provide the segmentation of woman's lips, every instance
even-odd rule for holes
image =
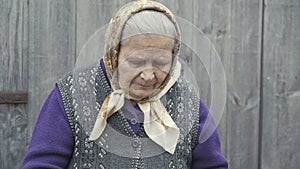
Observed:
[[[133,87],[137,89],[144,90],[153,90],[154,89],[154,85],[153,84],[149,85],[137,84],[139,83],[135,83],[133,84],[134,86]]]

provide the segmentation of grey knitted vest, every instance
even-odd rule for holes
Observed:
[[[190,168],[192,157],[192,150],[196,144],[199,124],[199,100],[195,95],[192,89],[188,87],[187,82],[181,79],[178,80],[168,92],[162,100],[166,108],[178,127],[182,130],[186,127],[186,124],[181,124],[180,120],[189,120],[194,123],[191,126],[191,130],[185,135],[181,134],[174,154],[169,154],[168,152],[164,151],[154,143],[148,140],[142,124],[139,134],[134,133],[129,124],[122,111],[117,112],[108,119],[108,125],[99,139],[95,141],[88,141],[88,136],[79,122],[75,114],[74,102],[72,96],[72,87],[73,75],[68,75],[57,83],[62,96],[62,98],[69,122],[72,129],[75,141],[72,158],[68,168],[83,169],[83,168],[116,169],[144,168],[147,169],[165,169]],[[95,79],[95,92],[97,96],[97,101],[100,106],[106,97],[111,91],[110,86],[100,66],[97,69],[97,75]],[[118,140],[114,139],[111,135],[112,130],[117,132],[127,137],[126,141]],[[110,151],[110,147],[121,150],[129,153],[127,157]],[[152,151],[156,149],[162,153],[155,154],[151,155],[147,154],[148,150]],[[190,96],[190,98],[185,98],[180,94],[183,92],[190,92],[184,96]],[[181,113],[188,113],[188,116],[182,116]],[[90,77],[86,77],[86,80],[91,80]],[[191,119],[180,119],[189,117]]]

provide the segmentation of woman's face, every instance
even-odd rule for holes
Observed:
[[[120,49],[118,61],[118,79],[120,88],[124,90],[135,100],[139,100],[145,98],[154,94],[161,85],[167,76],[170,70],[172,63],[172,53],[173,47],[175,42],[174,39],[158,35],[152,35],[139,35],[133,36],[123,41]]]

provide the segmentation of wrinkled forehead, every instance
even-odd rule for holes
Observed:
[[[146,59],[151,60],[155,58],[158,59],[165,59],[172,60],[173,58],[173,52],[175,43],[175,39],[170,37],[163,36],[154,34],[146,34],[148,35],[143,35],[133,36],[129,38],[128,38],[121,43],[120,50],[118,58],[119,63],[124,61],[128,58],[133,59],[137,58],[138,59]]]
[[[175,43],[175,38],[173,37],[157,34],[138,34],[140,35],[136,35],[125,38],[127,39],[122,39],[120,49],[123,50],[124,50],[124,48],[139,50],[142,50],[150,48],[156,49],[169,50],[173,50]]]

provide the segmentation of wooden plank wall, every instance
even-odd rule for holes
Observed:
[[[23,91],[27,92],[28,88],[28,64],[28,44],[27,46],[28,38],[28,5],[26,2],[17,0],[0,0],[0,74],[0,92],[12,92]],[[22,159],[26,150],[26,142],[28,135],[27,131],[28,119],[27,108],[26,104],[0,104],[0,169],[9,168],[21,168],[21,163],[17,162]]]
[[[262,131],[261,162],[262,168],[299,168],[300,164],[299,160],[300,158],[300,108],[300,39],[300,0],[294,0],[284,1],[276,0],[267,0],[265,4],[263,42],[264,49],[263,56],[263,71],[262,76],[263,82],[262,109],[262,115],[261,119],[262,123]]]
[[[281,168],[296,169],[300,164],[300,149],[299,145],[300,139],[300,106],[300,76],[300,31],[300,0],[283,1],[279,0],[191,0],[187,1],[177,0],[159,0],[178,16],[187,19],[204,32],[214,44],[221,58],[226,73],[227,83],[227,101],[224,115],[218,127],[220,133],[223,151],[230,163],[230,168],[237,169],[243,168],[248,169],[264,168],[277,169]],[[53,88],[56,80],[75,66],[76,57],[87,40],[98,29],[109,22],[110,18],[115,11],[129,0],[50,0],[46,1],[34,0],[0,0],[0,83],[0,91],[13,91],[24,90],[29,92],[29,104],[9,105],[0,105],[0,168],[20,168],[23,157],[26,150],[40,109],[46,97]],[[212,104],[209,97],[210,91],[209,85],[202,88],[201,94],[208,105]],[[191,55],[190,51],[185,51],[184,55]],[[208,69],[214,69],[211,64]],[[200,72],[200,77],[206,73]],[[190,65],[194,67],[199,65]]]

